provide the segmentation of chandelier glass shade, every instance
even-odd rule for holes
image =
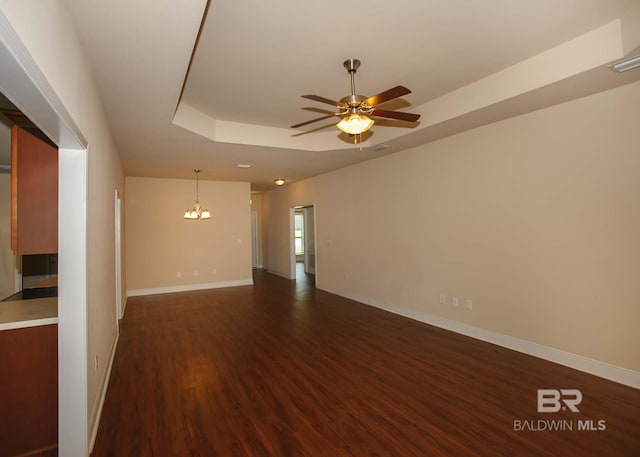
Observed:
[[[343,118],[339,123],[335,124],[340,130],[348,134],[356,135],[365,132],[370,129],[374,125],[374,121],[365,115],[356,113],[353,113]]]
[[[211,214],[209,210],[202,208],[199,202],[198,194],[199,186],[198,174],[200,173],[200,170],[193,170],[196,174],[196,198],[194,206],[191,208],[186,210],[184,214],[184,219],[191,220],[196,220],[201,219],[205,220],[211,218]]]

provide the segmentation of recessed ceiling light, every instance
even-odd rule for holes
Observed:
[[[237,168],[251,168],[252,166],[252,164],[237,164]]]

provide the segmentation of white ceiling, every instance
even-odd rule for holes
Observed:
[[[108,2],[68,0],[81,40],[92,65],[105,108],[127,175],[187,178],[199,167],[204,179],[250,181],[254,190],[272,188],[275,176],[294,181],[424,143],[455,132],[639,79],[639,69],[620,76],[601,66],[627,53],[618,20],[638,8],[639,0],[540,0],[532,1],[494,0],[370,0],[366,2],[280,0],[269,2],[254,0],[215,1],[195,0],[112,0]],[[300,135],[288,126],[323,115],[310,109],[332,110],[330,106],[300,98],[304,94],[316,94],[336,100],[350,93],[349,77],[341,63],[352,56],[363,62],[356,76],[357,93],[369,96],[400,84],[414,92],[382,107],[423,114],[418,126],[399,126],[393,122],[377,121],[361,152],[327,120],[307,127],[314,132]],[[370,147],[383,142],[391,147],[376,153]],[[239,163],[253,164],[248,170],[235,167]],[[560,66],[548,64],[558,58]]]

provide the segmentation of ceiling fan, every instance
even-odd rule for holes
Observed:
[[[290,126],[296,128],[315,122],[333,117],[343,117],[336,125],[339,129],[350,135],[357,135],[369,130],[375,121],[366,115],[402,120],[415,123],[421,116],[417,114],[379,109],[374,108],[378,105],[410,93],[410,90],[402,86],[397,86],[376,95],[369,97],[355,94],[355,74],[361,63],[358,59],[350,58],[343,63],[351,77],[351,95],[336,101],[317,95],[301,95],[304,98],[335,106],[340,110],[325,116]]]

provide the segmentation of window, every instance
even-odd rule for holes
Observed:
[[[303,240],[304,236],[304,218],[303,214],[294,214],[294,226],[295,248],[295,255],[304,255],[304,244]]]

